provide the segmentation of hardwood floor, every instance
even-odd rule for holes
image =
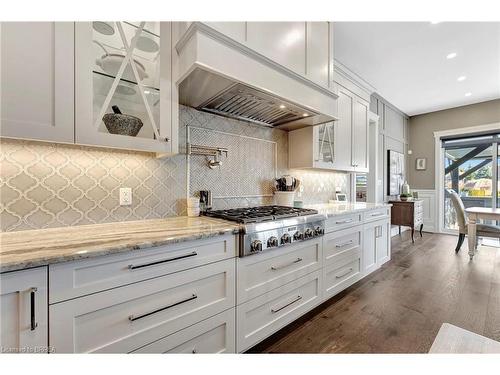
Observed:
[[[402,237],[394,236],[392,244],[392,260],[381,269],[357,283],[248,351],[250,353],[427,353],[442,323],[447,322],[493,339],[500,341],[500,249],[489,247],[481,247],[473,262],[469,263],[466,243],[458,255],[453,251],[458,237],[425,233],[423,238],[418,237],[413,245],[406,231]]]

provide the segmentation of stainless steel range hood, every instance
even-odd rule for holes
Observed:
[[[335,120],[335,117],[322,114],[309,108],[292,103],[287,100],[244,84],[232,81],[224,77],[197,67],[179,86],[179,100],[181,104],[204,111],[231,118],[242,120],[269,127],[275,127],[286,130],[292,130],[321,124]]]
[[[196,109],[269,127],[275,127],[286,130],[293,130],[308,126],[313,126],[336,120],[338,95],[327,88],[318,85],[270,60],[241,44],[230,39],[200,22],[194,22],[180,38],[176,45],[177,82],[179,103]]]

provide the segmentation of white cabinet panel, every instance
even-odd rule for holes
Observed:
[[[59,303],[50,305],[50,344],[58,352],[107,352],[120,353],[132,351],[166,336],[235,306],[235,263],[233,258],[223,261],[161,277],[156,278]]]
[[[76,26],[75,39],[75,96],[76,100],[75,133],[76,143],[162,153],[177,153],[177,112],[172,80],[171,47],[171,22],[146,22],[141,30],[141,23],[115,22],[107,23],[115,31],[110,36],[97,30],[91,22],[77,22]],[[132,134],[124,134],[113,129],[105,123],[105,116],[112,116],[116,106],[125,115],[132,116],[124,120],[120,119],[115,122],[133,122],[136,126],[136,132]],[[124,59],[128,59],[127,63],[123,66]],[[135,64],[131,64],[129,57],[133,60]]]
[[[358,225],[358,226],[326,234],[323,239],[324,267],[328,266],[333,263],[337,263],[347,255],[345,254],[356,253],[360,254],[363,241],[363,225]]]
[[[246,42],[246,22],[204,22],[204,23],[227,36],[241,43]]]
[[[385,263],[390,260],[391,255],[390,234],[390,219],[385,219],[366,223],[364,227],[363,265],[363,271],[364,275],[371,273]]]
[[[118,254],[78,261],[54,264],[49,266],[50,284],[50,304],[55,303],[93,293],[160,276],[177,272],[222,260],[235,257],[237,252],[236,235],[227,235],[199,241],[192,241],[149,249],[144,252],[136,251],[124,254]]]
[[[353,104],[352,140],[353,156],[353,162],[356,172],[368,172],[368,156],[369,152],[368,147],[369,147],[368,136],[369,127],[368,116],[368,103],[356,97]]]
[[[241,305],[237,306],[237,348],[238,352],[244,351],[299,317],[321,302],[321,293],[322,283],[321,271],[316,271],[283,286],[251,300]]]
[[[397,112],[387,105],[385,105],[385,117],[384,119],[386,135],[390,136],[392,138],[403,141],[405,132],[405,117],[401,114]]]
[[[48,302],[47,289],[47,267],[42,267],[33,269],[11,272],[0,274],[0,317],[1,321],[0,328],[0,348],[2,353],[13,353],[17,352],[34,353],[47,353],[48,343],[48,331],[47,306]]]
[[[189,327],[143,347],[132,353],[164,353],[201,354],[205,353],[209,354],[218,353],[235,353],[236,349],[235,341],[236,337],[235,322],[235,309],[233,308]]]
[[[306,75],[306,22],[247,22],[247,45],[251,48],[270,59],[301,75]]]
[[[74,23],[64,22],[4,22],[0,24],[1,30],[1,88],[0,92],[1,136],[16,138],[72,143],[74,142]]]
[[[361,276],[361,259],[359,253],[352,253],[352,259],[347,259],[341,263],[335,263],[329,266],[326,266],[323,271],[324,295],[325,298],[330,298],[359,280]]]
[[[330,71],[329,71],[331,63],[333,63],[330,59],[331,48],[330,43],[329,22],[307,22],[307,50],[306,71],[306,75],[310,80],[326,87],[330,86]]]
[[[339,120],[335,122],[335,154],[334,167],[340,170],[353,170],[352,161],[352,136],[353,104],[353,98],[350,92],[341,88],[337,91],[339,96],[338,101],[338,114]]]
[[[237,259],[237,269],[238,287],[237,298],[238,304],[246,301],[285,284],[318,269],[322,266],[322,239],[314,239],[260,254],[256,256],[250,256]]]

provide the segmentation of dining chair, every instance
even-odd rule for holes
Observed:
[[[446,190],[450,197],[454,208],[456,213],[456,217],[457,223],[459,227],[459,236],[457,245],[454,252],[458,253],[462,245],[468,230],[468,223],[467,216],[465,212],[465,207],[462,200],[458,194],[454,190],[450,189],[446,189]],[[476,226],[477,239],[479,237],[500,238],[500,227],[493,225],[478,223]]]

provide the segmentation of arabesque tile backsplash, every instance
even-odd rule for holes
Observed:
[[[49,143],[2,139],[0,145],[0,231],[9,231],[167,217],[185,214],[185,201],[188,184],[191,196],[201,189],[213,190],[215,208],[245,206],[272,203],[272,176],[291,173],[303,182],[304,191],[300,199],[307,203],[325,202],[333,198],[336,185],[345,191],[348,184],[348,175],[341,173],[291,170],[287,170],[288,146],[287,132],[266,128],[201,112],[181,106],[179,137],[184,144],[188,132],[191,142],[228,148],[229,154],[220,169],[212,170],[207,167],[205,157],[191,155],[188,165],[185,154],[160,159],[148,153]],[[133,204],[129,206],[119,206],[119,187],[132,187]]]

